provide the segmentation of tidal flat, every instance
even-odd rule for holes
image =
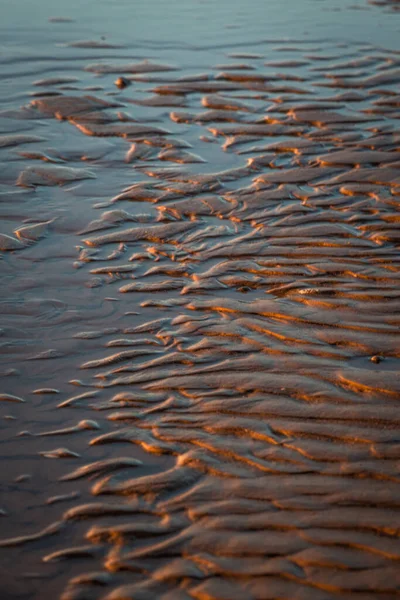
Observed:
[[[21,3],[4,0],[0,7],[0,457],[0,600],[395,600],[400,594],[400,44],[400,4],[394,0],[224,0],[117,2]]]

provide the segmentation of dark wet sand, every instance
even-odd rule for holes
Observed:
[[[0,450],[2,460],[0,507],[0,595],[2,599],[123,600],[293,600],[393,600],[399,595],[400,323],[400,130],[400,67],[396,2],[306,3],[304,19],[315,13],[316,31],[306,33],[289,8],[286,25],[277,19],[278,7],[272,2],[268,33],[259,35],[264,7],[254,2],[254,35],[244,29],[252,6],[235,7],[229,20],[222,4],[207,22],[207,5],[182,9],[182,40],[193,34],[189,44],[174,37],[177,26],[173,6],[158,39],[149,42],[147,9],[137,15],[144,28],[142,38],[103,35],[109,23],[89,19],[77,10],[58,16],[48,10],[45,23],[31,28],[25,45],[6,35],[1,59],[0,212],[1,287]],[[352,38],[348,35],[349,19],[364,23]],[[109,19],[113,32],[121,7]],[[380,24],[371,40],[374,21]]]

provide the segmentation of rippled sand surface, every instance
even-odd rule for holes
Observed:
[[[400,374],[400,210],[400,50],[396,45],[398,2],[280,2],[172,4],[169,10],[155,1],[135,12],[131,6],[98,4],[98,13],[72,4],[60,16],[44,3],[19,18],[16,8],[3,8],[16,27],[5,32],[1,56],[0,153],[1,346],[0,387],[1,490],[0,503],[0,595],[1,599],[124,600],[395,600],[400,591]]]

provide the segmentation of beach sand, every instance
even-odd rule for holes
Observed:
[[[399,595],[400,323],[400,130],[400,63],[398,2],[360,1],[210,2],[87,3],[83,7],[73,0],[59,16],[49,2],[25,7],[3,4],[0,97],[0,268],[1,384],[0,395],[1,485],[0,508],[0,595],[2,599],[123,600],[310,600],[392,600]]]

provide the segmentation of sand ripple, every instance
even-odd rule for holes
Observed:
[[[399,208],[400,164],[398,120],[400,70],[391,52],[360,46],[341,48],[326,44],[284,42],[270,55],[224,51],[246,63],[221,64],[198,76],[201,60],[183,74],[160,58],[127,64],[111,61],[79,63],[85,77],[125,74],[135,84],[118,93],[89,96],[81,89],[61,89],[77,78],[53,77],[33,82],[42,89],[56,86],[60,95],[45,95],[1,118],[10,122],[10,132],[0,138],[5,153],[28,142],[35,151],[10,160],[10,170],[0,174],[3,184],[24,193],[13,205],[15,228],[4,226],[0,241],[10,279],[18,259],[45,266],[14,290],[29,292],[2,303],[7,318],[1,348],[42,382],[36,384],[37,409],[51,416],[31,418],[18,443],[28,444],[42,469],[55,462],[53,493],[48,496],[42,524],[22,535],[1,536],[0,546],[40,556],[37,572],[61,561],[65,571],[44,571],[57,579],[62,599],[266,600],[278,598],[388,600],[399,594],[400,415],[399,342],[400,309]],[[20,396],[5,370],[0,404],[32,407],[32,397]],[[34,279],[48,284],[47,264],[65,302],[40,297]],[[111,50],[116,46],[78,42],[67,47]],[[11,125],[23,122],[36,134],[14,133]],[[39,215],[33,204],[43,189],[43,209]],[[68,164],[37,166],[36,159]],[[37,134],[43,130],[51,137],[51,144]],[[66,264],[64,274],[51,264]],[[68,447],[56,447],[60,435]],[[113,85],[101,77],[99,86]],[[45,117],[46,127],[34,125]],[[75,204],[59,204],[73,197]]]

